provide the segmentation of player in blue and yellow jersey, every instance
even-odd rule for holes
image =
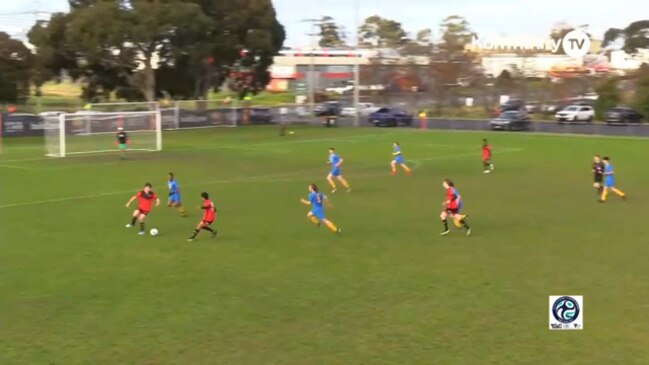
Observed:
[[[323,222],[333,233],[340,233],[341,231],[334,223],[327,219],[324,212],[324,208],[323,204],[328,199],[324,194],[320,193],[316,184],[310,184],[308,188],[309,194],[308,199],[300,199],[301,203],[306,205],[311,206],[311,210],[307,215],[307,216],[311,222],[318,226]]]
[[[179,185],[172,172],[168,173],[168,188],[169,192],[168,205],[170,207],[175,207],[181,215],[182,217],[186,217],[187,213],[185,209],[182,205],[181,195]]]
[[[394,158],[391,162],[391,171],[392,175],[397,175],[397,165],[400,165],[403,169],[408,175],[412,175],[412,170],[406,165],[405,160],[402,154],[400,145],[398,142],[394,142],[393,147],[393,154]]]
[[[347,189],[347,192],[351,192],[351,188],[347,181],[343,177],[341,171],[341,166],[344,160],[336,153],[334,148],[330,146],[329,151],[329,158],[328,162],[331,166],[331,170],[327,177],[327,180],[332,188],[332,193],[334,193],[338,190],[335,182],[334,177]]]
[[[616,188],[615,184],[614,169],[610,162],[609,157],[604,157],[602,160],[604,164],[604,185],[600,201],[602,203],[606,202],[609,190],[612,191],[623,199],[626,199],[626,194],[622,191]]]

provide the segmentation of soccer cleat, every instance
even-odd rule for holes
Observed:
[[[130,228],[134,226],[132,225],[130,223],[125,226],[126,228]]]
[[[138,235],[145,235],[145,231],[140,231],[139,230]]]
[[[483,173],[488,174],[492,171],[490,170],[487,170],[483,171]]]
[[[342,233],[342,229],[340,228],[339,227],[335,233],[338,235],[340,235]]]
[[[450,230],[446,230],[446,231],[440,233],[441,236],[445,236],[449,234],[450,234]]]
[[[466,235],[469,236],[471,235],[471,229],[469,229],[471,228],[467,229]]]
[[[346,192],[347,190],[347,193],[351,193],[352,189],[351,188],[347,188]]]
[[[331,192],[332,194],[336,193],[337,189],[338,188],[333,188]]]
[[[187,242],[193,242],[194,240],[194,238],[191,238],[191,237],[187,239]]]

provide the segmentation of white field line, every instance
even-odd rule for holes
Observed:
[[[313,174],[318,172],[300,171],[293,171],[295,172],[286,173],[263,175],[257,177],[216,180],[198,183],[188,183],[183,186],[201,186],[234,183],[249,183],[274,182],[295,181],[295,178],[288,179],[289,176],[303,175],[308,173]],[[133,189],[91,194],[26,202],[0,205],[0,209],[54,203],[71,201],[101,197],[123,195],[132,193],[138,189],[133,187]],[[416,167],[426,162],[430,161],[477,156],[475,152],[469,153],[445,155],[409,160],[415,163]],[[386,175],[387,172],[355,175],[353,176],[360,179]],[[502,148],[495,153],[505,153],[522,151],[522,148]],[[378,166],[377,164],[369,164],[367,165],[362,165],[363,167]],[[386,172],[389,165],[386,161]]]
[[[35,169],[27,167],[11,165],[4,164],[0,164],[0,168],[9,168],[13,169],[30,170],[35,170]]]

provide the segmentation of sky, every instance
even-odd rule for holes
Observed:
[[[589,25],[589,32],[596,38],[602,38],[604,32],[611,27],[624,27],[633,21],[649,18],[649,0],[619,0],[613,1],[591,0],[376,0],[273,0],[280,22],[286,27],[287,35],[286,46],[297,47],[308,47],[311,43],[309,35],[310,25],[302,20],[317,18],[327,15],[333,17],[350,32],[350,41],[354,41],[353,32],[357,18],[362,20],[374,14],[401,22],[405,30],[413,37],[419,29],[432,28],[434,38],[439,37],[438,24],[448,15],[461,15],[469,21],[472,29],[481,37],[495,37],[505,35],[517,35],[542,36],[547,35],[554,24],[563,21],[575,26],[585,24]],[[47,18],[49,12],[68,10],[67,0],[3,0],[0,6],[0,31],[6,32],[15,37],[24,39],[28,30],[37,19]]]

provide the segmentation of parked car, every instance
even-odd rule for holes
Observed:
[[[384,107],[377,110],[369,115],[369,119],[371,123],[378,127],[395,127],[399,125],[404,125],[408,126],[412,124],[413,119],[413,115],[401,109],[397,108]]]
[[[62,114],[66,114],[66,112],[60,111],[45,111],[47,112],[42,112],[38,115],[43,118],[50,117],[57,117]]]
[[[352,117],[356,115],[357,113],[357,111],[355,107],[346,107],[341,110],[340,115],[343,116]]]
[[[272,122],[273,118],[272,111],[268,108],[251,108],[250,111],[250,117],[249,122],[252,124],[268,124]]]
[[[493,130],[507,130],[511,131],[516,130],[529,130],[531,121],[529,117],[525,111],[512,110],[504,112],[497,117],[491,120],[490,124]]]
[[[592,122],[594,118],[595,114],[594,108],[592,106],[584,105],[570,105],[555,114],[555,118],[559,123],[570,122]]]
[[[518,110],[525,109],[525,104],[522,100],[518,99],[510,99],[501,105],[501,112],[504,112],[514,110]]]
[[[621,124],[638,123],[642,123],[644,116],[631,108],[625,107],[617,107],[608,111],[605,115],[605,122],[609,124]]]
[[[536,112],[540,111],[541,108],[539,103],[537,102],[529,102],[525,104],[524,108],[527,113],[536,113]]]
[[[326,102],[315,106],[314,111],[315,116],[335,116],[339,115],[342,109],[342,105],[338,102]]]

